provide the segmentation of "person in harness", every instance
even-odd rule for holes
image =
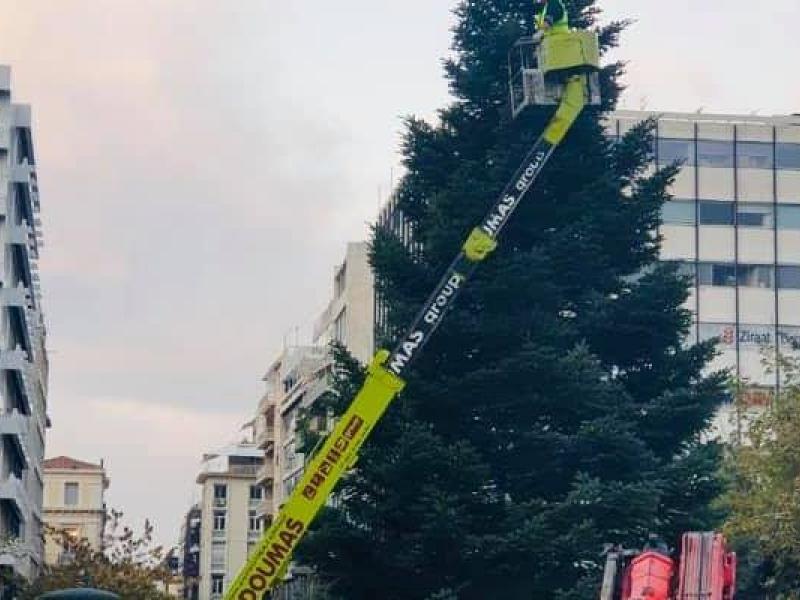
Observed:
[[[562,0],[534,0],[534,6],[535,16],[534,21],[536,32],[534,36],[534,41],[540,41],[546,35],[569,32],[569,16]]]

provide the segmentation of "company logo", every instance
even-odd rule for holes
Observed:
[[[435,324],[441,317],[443,311],[450,302],[456,292],[465,280],[465,277],[455,272],[448,281],[445,286],[432,303],[430,307],[426,312],[424,317],[424,321],[429,324]]]
[[[352,442],[364,426],[364,420],[357,415],[353,415],[344,428],[341,434],[336,438],[331,447],[316,467],[308,482],[304,487],[302,493],[303,497],[309,500],[314,500],[317,496],[322,485],[326,482],[342,459]]]
[[[516,195],[510,194],[505,196],[493,210],[481,226],[482,230],[489,235],[495,236],[505,223],[509,216],[513,211],[521,198],[533,182],[537,175],[547,155],[546,151],[540,150],[535,155],[513,187],[518,194]]]
[[[412,358],[417,349],[422,345],[426,337],[425,332],[418,330],[411,333],[402,344],[400,349],[391,359],[388,367],[395,375],[400,375],[405,366]]]
[[[279,540],[268,544],[262,549],[257,561],[246,579],[246,586],[238,592],[236,596],[237,600],[261,600],[272,579],[280,572],[284,564],[289,558],[295,545],[300,538],[306,527],[304,523],[298,519],[286,518],[275,537]]]
[[[736,342],[735,329],[732,327],[727,327],[723,329],[722,336],[721,334],[720,338],[723,343],[727,345],[732,345]]]

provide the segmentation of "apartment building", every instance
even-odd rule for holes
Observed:
[[[199,552],[198,561],[199,567],[196,582],[199,600],[216,600],[222,598],[227,585],[233,580],[261,536],[262,522],[257,516],[257,509],[263,499],[263,488],[257,484],[256,475],[264,461],[263,451],[250,441],[229,446],[217,452],[205,455],[197,481],[202,487],[199,511]],[[198,515],[198,511],[193,509],[192,515]]]
[[[347,244],[344,260],[335,268],[333,279],[331,300],[326,308],[316,321],[313,334],[313,345],[326,347],[333,341],[343,344],[363,364],[369,363],[374,352],[374,322],[375,302],[374,279],[369,260],[369,245],[365,242],[352,242]]]
[[[42,244],[39,195],[30,106],[12,103],[10,67],[0,66],[0,241],[0,267],[0,397],[0,436],[0,538],[11,541],[0,546],[0,568],[29,578],[41,567],[44,551],[42,536],[42,498],[44,482],[42,467],[47,420],[46,409],[48,367],[45,345],[45,330],[37,265]]]
[[[270,367],[264,377],[266,392],[262,400],[265,412],[259,415],[256,429],[257,441],[260,430],[266,432],[265,461],[257,477],[258,484],[266,489],[265,502],[260,508],[263,518],[274,514],[292,491],[302,474],[305,456],[298,450],[302,443],[297,434],[297,420],[302,410],[315,402],[329,387],[330,354],[325,346],[295,346],[286,348]]]
[[[103,462],[95,464],[64,456],[44,460],[43,464],[44,480],[44,520],[47,525],[55,530],[69,532],[76,539],[86,539],[94,550],[102,550],[104,541],[103,537],[106,521],[106,510],[105,493],[110,484]],[[61,563],[63,549],[58,542],[57,536],[46,535],[45,562],[50,565]]]
[[[800,358],[800,116],[759,117],[755,116],[664,113],[658,115],[656,161],[663,166],[679,159],[684,165],[671,191],[675,198],[664,207],[662,260],[678,262],[683,272],[692,276],[694,282],[688,305],[695,315],[692,337],[696,342],[718,337],[720,354],[710,368],[726,368],[749,383],[744,394],[749,405],[768,405],[773,391],[782,384],[781,369],[766,369],[763,360],[774,362],[778,353]],[[634,124],[652,115],[644,112],[620,111],[610,120],[610,135],[621,136]]]
[[[294,488],[302,474],[305,456],[297,450],[303,440],[298,439],[296,422],[303,408],[307,408],[329,389],[332,360],[329,349],[330,343],[335,341],[344,344],[358,360],[366,364],[373,355],[374,289],[372,274],[368,259],[368,244],[362,243],[348,243],[344,259],[334,270],[331,298],[326,308],[315,322],[312,345],[286,347],[278,358],[271,364],[264,377],[265,392],[259,403],[254,423],[256,442],[265,454],[265,461],[258,475],[258,483],[265,488],[264,500],[259,509],[259,515],[267,521],[279,508]]]

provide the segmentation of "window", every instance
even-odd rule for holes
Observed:
[[[738,268],[738,281],[739,285],[745,287],[772,288],[774,283],[774,270],[773,266],[763,265],[744,265],[740,264]]]
[[[779,266],[777,274],[778,287],[782,289],[800,289],[800,266]]]
[[[261,519],[256,516],[256,511],[249,511],[248,520],[248,532],[261,532]]]
[[[211,593],[215,595],[219,595],[223,594],[224,588],[224,576],[220,574],[211,574]]]
[[[705,201],[700,201],[699,206],[699,217],[701,225],[719,225],[732,226],[734,223],[734,204],[731,202]]]
[[[776,147],[776,165],[778,169],[793,170],[800,170],[800,144],[786,143],[778,143]]]
[[[222,506],[226,506],[227,496],[227,485],[223,484],[214,484],[214,497],[215,505]]]
[[[288,497],[293,491],[299,481],[300,477],[299,474],[291,477],[285,480],[284,480],[283,484],[284,498]]]
[[[678,275],[684,277],[689,277],[693,284],[696,277],[696,266],[694,262],[684,261],[664,261],[667,263],[675,267],[676,267]]]
[[[700,285],[709,285],[719,287],[733,287],[737,285],[744,287],[772,288],[774,283],[774,268],[770,265],[752,265],[742,264],[738,265],[722,263],[700,263],[698,270],[698,277]]]
[[[345,262],[341,267],[336,274],[334,280],[334,297],[337,298],[341,296],[344,293],[346,285],[347,265]]]
[[[779,204],[777,208],[777,225],[779,229],[800,229],[800,205]]]
[[[213,531],[225,531],[226,527],[226,513],[223,511],[214,511],[213,520]]]
[[[251,501],[259,501],[263,499],[263,491],[264,493],[263,487],[259,486],[250,486],[250,497],[249,495]]]
[[[695,226],[695,221],[696,211],[695,202],[690,200],[674,200],[664,203],[662,210],[662,220],[665,225],[682,225]]]
[[[771,143],[755,142],[740,142],[737,142],[737,159],[739,168],[772,169],[774,164],[773,155],[773,146]]]
[[[699,140],[697,147],[697,165],[701,167],[707,167],[730,168],[734,166],[734,151],[733,141]]]
[[[769,228],[773,228],[773,209],[772,205],[766,204],[739,204],[737,208],[737,222],[740,227]]]
[[[694,165],[694,144],[693,140],[686,139],[660,138],[658,141],[658,161],[660,165],[668,165],[678,161],[688,166]]]
[[[79,499],[79,483],[67,482],[64,486],[64,504],[67,506],[77,506]]]
[[[296,374],[289,374],[283,381],[283,385],[284,393],[288,393],[290,391],[294,388],[298,381]]]
[[[700,263],[698,266],[698,280],[700,285],[708,285],[720,287],[735,287],[736,283],[736,267],[732,264],[706,263]]]
[[[336,318],[334,322],[334,335],[333,333],[334,340],[342,344],[346,344],[347,340],[346,338],[347,328],[347,312],[345,307]]]

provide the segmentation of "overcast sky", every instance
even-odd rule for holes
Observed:
[[[105,458],[111,480],[109,502],[137,520],[154,517],[162,541],[176,540],[180,517],[191,502],[200,456],[235,438],[238,427],[252,415],[261,393],[260,378],[293,327],[307,328],[328,301],[331,275],[349,240],[362,239],[397,166],[401,116],[412,113],[430,117],[448,98],[439,60],[449,51],[452,0],[291,0],[0,0],[0,63],[12,64],[15,99],[33,104],[46,245],[42,268],[51,360],[49,455],[67,454],[86,461]],[[635,17],[618,56],[630,62],[625,108],[771,114],[800,112],[800,86],[796,74],[800,45],[794,26],[800,19],[798,0],[774,0],[755,9],[749,0],[608,1],[608,18]]]

